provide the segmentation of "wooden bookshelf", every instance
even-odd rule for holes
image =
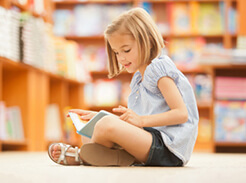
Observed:
[[[0,57],[0,99],[6,102],[7,106],[18,105],[21,109],[23,117],[23,124],[26,137],[24,141],[0,141],[0,150],[19,150],[38,151],[47,149],[47,145],[52,142],[46,140],[44,136],[44,123],[45,109],[47,105],[54,103],[58,104],[62,121],[64,124],[64,109],[67,105],[76,108],[83,108],[97,111],[102,109],[110,111],[115,106],[103,107],[89,107],[84,104],[84,93],[83,88],[84,84],[46,71],[41,70],[25,64]],[[169,33],[162,38],[170,40],[178,38],[191,38],[202,37],[210,42],[217,42],[222,43],[225,48],[235,48],[237,37],[246,35],[246,26],[245,22],[246,16],[245,10],[246,4],[246,0],[199,0],[199,4],[208,2],[213,3],[225,2],[226,13],[230,7],[235,7],[239,13],[238,20],[239,27],[237,33],[233,34],[226,31],[220,34],[210,35],[192,34],[194,33],[182,34]],[[129,0],[109,1],[105,0],[85,1],[77,1],[73,0],[52,2],[52,0],[45,0],[45,14],[39,15],[29,9],[27,5],[21,5],[15,0],[0,0],[0,6],[8,9],[12,6],[16,6],[22,11],[26,10],[30,12],[35,16],[43,18],[49,22],[52,22],[52,14],[55,9],[73,9],[75,5],[97,4],[101,5],[108,4],[115,5],[130,4],[134,7],[138,6],[141,0]],[[195,151],[227,152],[231,151],[244,152],[246,145],[245,143],[224,142],[216,142],[214,139],[214,127],[215,123],[214,114],[214,108],[215,100],[213,91],[212,103],[198,103],[198,109],[201,116],[208,117],[212,122],[211,126],[212,136],[210,142],[197,142],[195,146]],[[190,69],[179,68],[183,73],[189,75],[207,74],[212,76],[213,84],[217,76],[226,76],[230,75],[237,76],[246,77],[246,65],[234,65],[230,64],[216,65],[216,63],[212,66],[206,65]],[[104,45],[104,39],[102,34],[97,36],[88,36],[83,37],[75,36],[65,36],[66,39],[71,40],[88,45]],[[159,18],[163,16],[163,8],[169,3],[177,3],[175,2],[189,3],[196,2],[193,0],[181,0],[177,1],[163,0],[144,0],[143,2],[148,2],[153,4],[153,10]],[[81,144],[80,136],[76,136],[68,141],[63,135],[61,141],[75,145]],[[92,72],[93,81],[103,78],[107,78],[107,71],[100,72]],[[115,79],[129,82],[131,79],[132,75],[124,73]],[[229,24],[227,15],[225,18],[225,25]]]
[[[45,110],[48,104],[55,103],[59,105],[62,122],[62,126],[64,122],[64,115],[63,111],[66,106],[71,106],[74,108],[85,108],[83,104],[83,83],[50,73],[19,62],[15,62],[5,58],[0,57],[1,91],[1,100],[5,102],[7,107],[16,105],[20,107],[21,111],[25,138],[25,141],[11,140],[13,141],[1,141],[0,145],[0,150],[17,150],[40,151],[47,149],[47,144],[51,142],[45,140],[44,136],[45,114]],[[65,138],[60,140],[75,145],[81,144],[80,136],[75,134],[75,138],[71,141],[65,141]]]

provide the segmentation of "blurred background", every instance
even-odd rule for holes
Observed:
[[[204,152],[246,152],[246,23],[245,0],[113,0],[0,0],[0,151],[45,151],[51,142],[63,142],[75,145],[81,146],[81,136],[77,134],[71,120],[65,116],[70,108],[77,108],[98,111],[102,109],[112,112],[112,108],[120,105],[127,105],[127,97],[130,91],[129,86],[132,75],[125,72],[113,79],[107,79],[107,60],[103,32],[107,25],[119,14],[134,7],[144,7],[153,18],[163,36],[166,46],[165,51],[172,59],[180,70],[186,75],[193,87],[197,100],[200,118],[199,125],[199,131],[195,151]]]

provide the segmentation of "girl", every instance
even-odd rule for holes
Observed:
[[[191,86],[186,78],[175,66],[168,56],[164,55],[163,50],[164,46],[163,39],[152,19],[146,11],[140,8],[135,8],[122,14],[108,26],[105,32],[105,37],[109,62],[109,77],[113,77],[117,75],[124,69],[130,73],[135,73],[130,84],[131,90],[128,100],[128,108],[121,106],[112,110],[122,114],[121,117],[110,115],[104,117],[96,124],[93,135],[88,144],[83,145],[80,150],[64,144],[52,144],[49,149],[50,158],[57,163],[64,164],[81,164],[81,160],[85,163],[92,165],[102,166],[111,165],[130,165],[136,162],[150,166],[182,166],[186,164],[190,158],[196,140],[199,117],[195,97]],[[97,113],[77,109],[70,110],[80,115],[83,120],[89,120]],[[116,143],[122,148],[114,148]],[[64,156],[76,156],[74,157],[66,157]]]

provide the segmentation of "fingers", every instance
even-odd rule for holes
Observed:
[[[92,112],[86,115],[81,116],[81,119],[84,120],[89,120],[93,117],[94,117],[95,114]]]
[[[92,112],[90,111],[78,109],[72,109],[68,111],[71,112],[72,112],[77,114],[81,116],[84,115],[86,115]],[[70,117],[68,113],[67,116],[68,117]]]
[[[119,118],[124,121],[127,121],[129,117],[129,114],[127,113],[123,113],[125,114],[122,114]]]
[[[124,113],[128,110],[127,108],[120,105],[119,106],[118,108],[113,108],[113,112]]]

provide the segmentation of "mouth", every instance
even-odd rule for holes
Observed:
[[[131,62],[127,64],[124,64],[125,69],[126,68],[130,67],[131,63]]]

